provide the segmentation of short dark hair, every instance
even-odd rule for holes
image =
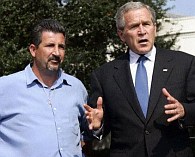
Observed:
[[[37,48],[41,42],[41,38],[42,32],[49,31],[47,32],[61,33],[66,37],[65,29],[58,21],[51,19],[44,19],[40,21],[34,26],[33,30],[32,28],[31,37],[31,44],[34,44]]]

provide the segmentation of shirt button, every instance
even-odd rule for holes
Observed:
[[[55,111],[58,109],[54,108],[52,109]]]
[[[60,151],[63,151],[63,148],[60,148]]]
[[[151,133],[147,130],[145,130],[145,134],[148,135]]]

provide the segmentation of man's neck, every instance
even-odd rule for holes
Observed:
[[[46,86],[51,87],[58,78],[58,71],[51,71],[46,69],[42,70],[40,70],[34,67],[32,67],[32,69],[35,75],[36,75],[40,82],[44,83]]]

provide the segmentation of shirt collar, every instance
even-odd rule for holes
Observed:
[[[150,61],[154,62],[155,60],[156,53],[156,49],[154,45],[151,51],[150,51],[146,54],[145,55],[149,60]],[[136,63],[138,59],[138,58],[141,56],[129,49],[129,51],[130,63]]]
[[[35,84],[37,84],[37,82],[38,82],[44,86],[45,88],[45,86],[48,87],[41,82],[39,80],[32,70],[31,65],[30,63],[29,65],[27,65],[25,69],[26,81],[27,86]],[[54,83],[51,88],[55,88],[62,84],[68,85],[71,86],[67,81],[65,75],[61,74],[63,73],[63,71],[61,68],[59,71],[59,77]]]

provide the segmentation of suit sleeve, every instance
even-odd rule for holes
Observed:
[[[189,73],[186,84],[187,84],[186,87],[186,91],[187,103],[183,103],[184,108],[185,110],[184,125],[189,126],[195,125],[195,57],[193,57],[193,60],[192,60],[190,68]]]
[[[109,122],[107,118],[106,119],[107,115],[105,112],[105,106],[106,104],[104,103],[105,101],[103,92],[103,88],[102,81],[104,80],[101,80],[101,75],[100,71],[96,72],[97,71],[94,71],[91,76],[91,85],[90,96],[88,102],[88,103],[91,107],[95,107],[97,106],[96,102],[97,102],[98,97],[102,97],[103,99],[103,107],[104,112],[103,125],[101,132],[101,135],[105,136],[110,132],[109,127]]]

